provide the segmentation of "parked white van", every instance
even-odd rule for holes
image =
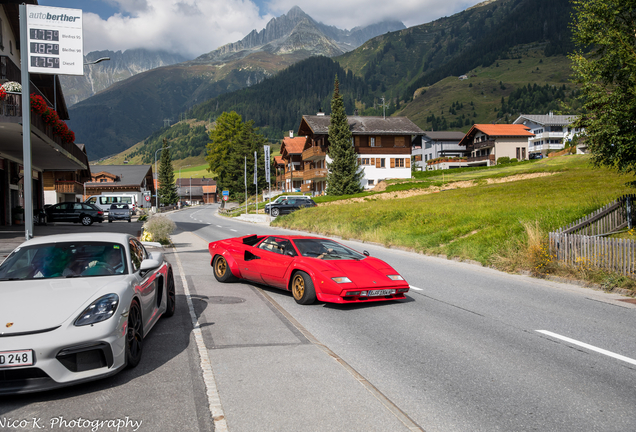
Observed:
[[[132,213],[135,214],[137,207],[137,197],[134,195],[118,195],[112,194],[107,195],[103,194],[101,195],[95,195],[88,198],[85,202],[86,203],[95,205],[103,211],[108,212],[112,204],[127,204],[132,209]]]

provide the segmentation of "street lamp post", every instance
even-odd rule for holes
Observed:
[[[191,194],[192,182],[191,184],[192,177],[190,177],[190,186],[189,190],[190,200],[190,205],[192,205],[192,192]]]
[[[158,152],[163,150],[163,147],[158,149],[155,152],[155,173],[157,180],[155,192],[156,194],[156,211],[158,214],[159,210],[159,196],[158,191],[159,181],[159,177],[157,169],[157,154]],[[170,146],[166,147],[164,148],[167,149],[171,148],[171,146]]]

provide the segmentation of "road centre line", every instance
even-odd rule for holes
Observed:
[[[238,231],[234,229],[230,229],[230,231],[236,232]]]
[[[569,343],[582,347],[587,349],[631,364],[636,366],[636,360],[630,358],[619,354],[581,342],[555,333],[544,330],[535,330],[538,332],[551,337],[562,340]]]
[[[416,290],[419,291],[423,291],[423,289],[415,287],[411,285],[409,285],[410,289]]]

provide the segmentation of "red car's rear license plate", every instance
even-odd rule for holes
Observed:
[[[381,296],[392,295],[396,293],[395,289],[387,289],[383,290],[371,290],[368,292],[368,296]]]
[[[10,351],[0,352],[0,368],[6,367],[27,366],[33,365],[33,354],[32,350],[22,350],[20,351]]]

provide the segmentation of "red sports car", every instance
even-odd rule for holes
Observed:
[[[216,279],[222,283],[237,279],[243,279],[290,291],[298,304],[311,304],[316,300],[340,304],[405,299],[405,293],[409,291],[409,285],[400,274],[382,260],[368,256],[368,252],[360,253],[331,239],[303,236],[289,236],[273,235],[267,236],[250,235],[218,241],[209,243],[209,250],[212,257],[211,262]]]

